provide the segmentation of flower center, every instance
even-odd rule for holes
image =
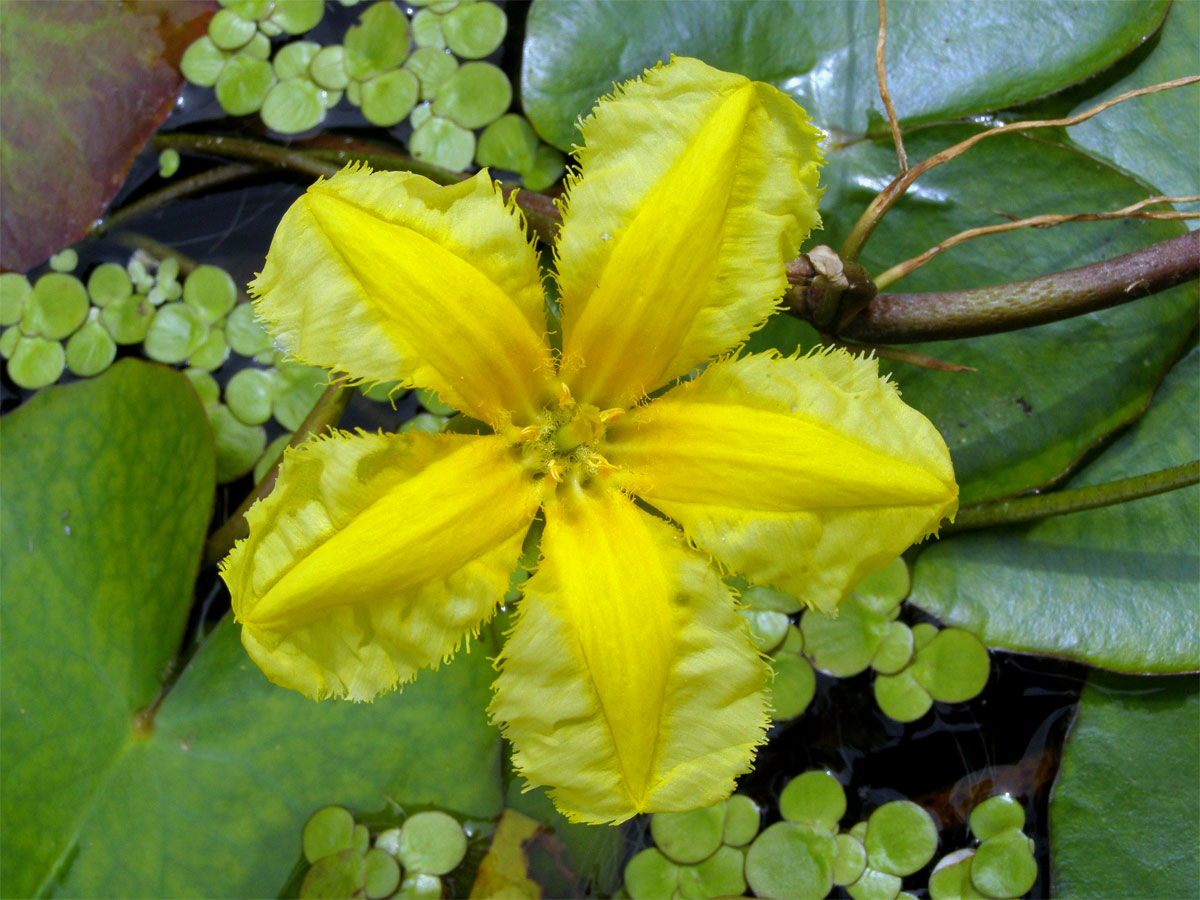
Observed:
[[[577,404],[566,385],[560,383],[555,392],[557,399],[544,408],[533,425],[515,431],[513,437],[524,444],[522,454],[526,466],[534,478],[549,479],[552,485],[566,481],[576,482],[585,487],[600,471],[614,469],[596,448],[605,435],[606,425],[624,414],[624,410],[616,408],[603,411],[590,404]]]

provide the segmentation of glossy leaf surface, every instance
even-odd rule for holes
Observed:
[[[379,810],[389,796],[403,803],[437,805],[472,817],[494,816],[500,807],[499,737],[483,715],[493,674],[483,646],[459,654],[454,664],[424,675],[408,689],[373,704],[318,704],[269,684],[240,647],[236,629],[227,619],[205,642],[150,715],[138,715],[158,698],[183,634],[212,497],[215,461],[204,412],[184,376],[151,364],[126,360],[100,378],[42,392],[4,420],[2,622],[4,895],[9,896],[273,896],[288,873],[305,819],[319,806],[338,802],[363,811]]]
[[[1194,196],[1200,192],[1195,153],[1187,151],[1200,145],[1200,84],[1196,84],[1130,100],[1068,130],[1071,139],[1083,148],[1122,167],[1168,196]],[[1200,3],[1178,1],[1171,6],[1160,32],[1128,59],[1117,65],[1113,74],[1122,76],[1100,93],[1084,97],[1071,112],[1078,112],[1125,92],[1200,72]],[[1189,227],[1200,228],[1200,220],[1190,220]],[[1200,202],[1179,208],[1200,209]]]
[[[1083,692],[1078,716],[1068,737],[1050,806],[1051,896],[1065,898],[1193,898],[1200,880],[1200,859],[1196,852],[1196,799],[1200,792],[1200,695],[1196,677],[1140,678],[1094,673]]]
[[[950,447],[965,504],[1038,487],[1058,477],[1100,439],[1138,415],[1196,319],[1196,284],[1191,283],[1137,302],[1043,326],[998,335],[914,345],[910,348],[978,370],[966,373],[947,373],[891,364],[905,400],[930,417]],[[1040,213],[1113,209],[1147,196],[1144,187],[1082,153],[1034,138],[1006,135],[984,141],[962,156],[927,173],[889,213],[866,247],[861,261],[875,273],[919,253],[961,230]],[[1026,229],[967,241],[943,253],[889,289],[895,292],[973,288],[1036,276],[1120,255],[1183,232],[1180,223],[1129,221],[1070,223],[1052,230]],[[873,195],[889,181],[897,163],[890,143],[860,143],[834,156],[826,174],[828,188],[822,204],[827,229],[817,239],[837,246]],[[908,139],[909,158],[922,159],[970,134],[961,126],[923,130]]]
[[[211,504],[214,479],[213,450],[203,410],[184,376],[155,365],[126,360],[96,379],[44,391],[1,421],[3,486],[0,644],[4,662],[0,683],[2,705],[4,893],[11,896],[32,896],[70,856],[90,797],[105,789],[107,769],[132,746],[134,713],[154,700],[185,623]]]
[[[1175,672],[1200,670],[1200,612],[1196,600],[1196,575],[1200,565],[1200,485],[1115,506],[1048,519],[1033,524],[960,535],[928,548],[917,560],[910,600],[946,622],[971,630],[991,646],[1057,655],[1127,672]],[[1200,438],[1193,424],[1200,397],[1200,349],[1193,349],[1167,376],[1145,415],[1066,486],[1081,487],[1150,472],[1200,458]]]
[[[524,110],[543,138],[567,151],[576,140],[575,119],[590,112],[596,98],[672,54],[697,57],[716,67],[775,84],[807,109],[819,126],[848,134],[886,134],[887,126],[877,88],[874,61],[878,17],[876,4],[811,2],[647,2],[542,0],[534,5],[528,20],[521,81]],[[962,117],[1027,101],[1079,81],[1124,56],[1156,28],[1166,9],[1165,2],[1089,5],[1043,0],[957,5],[932,1],[897,4],[889,11],[888,82],[900,118],[909,125]]]
[[[412,685],[370,703],[315,702],[269,683],[246,655],[228,618],[208,639],[159,709],[153,734],[143,742],[129,741],[113,763],[105,786],[90,797],[76,836],[80,850],[53,888],[56,896],[275,896],[293,866],[304,822],[318,808],[335,802],[362,813],[380,810],[390,798],[403,805],[435,805],[470,817],[489,818],[500,812],[499,737],[483,716],[493,675],[485,647],[477,644],[437,672],[424,671]]]

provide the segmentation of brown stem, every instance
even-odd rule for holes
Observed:
[[[1015,330],[1055,321],[1135,300],[1197,278],[1200,273],[1200,232],[1187,233],[1122,256],[1078,268],[1020,281],[969,290],[907,294],[878,294],[864,309],[834,330],[838,337],[871,343],[907,343],[953,339]],[[815,319],[803,290],[794,287],[785,297],[792,313],[811,322]]]
[[[1050,120],[1032,120],[1015,122],[982,131],[938,153],[899,175],[873,199],[849,233],[841,249],[843,259],[852,260],[857,259],[870,235],[886,213],[918,178],[928,170],[952,159],[984,139],[1009,132],[1044,127],[1068,127],[1082,122],[1117,104],[1142,95],[1200,82],[1200,75],[1194,75],[1129,91],[1069,117]]]
[[[876,287],[882,290],[890,286],[942,252],[965,241],[984,236],[1032,227],[1047,228],[1078,221],[1098,221],[1121,218],[1136,218],[1170,220],[1200,218],[1200,213],[1169,211],[1144,211],[1145,206],[1161,203],[1184,203],[1200,201],[1200,196],[1178,197],[1153,196],[1114,211],[1094,213],[1064,214],[1044,214],[993,225],[964,230],[940,242],[917,256],[896,264],[874,277]]]
[[[876,71],[880,95],[885,108],[898,158],[900,171],[902,175],[909,167],[896,112],[888,89],[885,60],[885,52],[887,25],[886,0],[878,0],[879,24],[876,52]]]
[[[515,203],[522,210],[529,226],[539,239],[551,245],[557,237],[558,231],[561,226],[561,215],[553,198],[544,194],[517,187],[513,187],[500,183],[506,199],[511,193],[516,195]]]
[[[924,354],[899,348],[881,345],[843,342],[826,334],[821,334],[822,344],[843,349],[853,354],[871,353],[879,358],[932,370],[957,373],[978,371],[972,367],[965,366]]]

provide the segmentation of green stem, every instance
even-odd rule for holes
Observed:
[[[250,160],[316,177],[332,177],[340,167],[323,162],[300,151],[289,150],[272,144],[252,140],[215,135],[202,135],[183,133],[170,133],[157,135],[152,141],[157,150],[172,148],[182,152],[209,154],[215,156]]]
[[[234,163],[213,168],[196,175],[174,181],[167,186],[123,207],[97,222],[91,232],[91,237],[101,237],[135,219],[180,199],[232,181],[247,177],[263,171],[261,166],[248,163]]]
[[[215,565],[227,555],[236,541],[249,535],[245,514],[256,501],[268,495],[274,486],[279,465],[278,460],[236,510],[219,528],[210,535],[206,543],[203,563],[205,567]],[[289,442],[290,447],[298,446],[312,436],[338,424],[354,392],[354,388],[335,383],[327,388]]]
[[[1200,482],[1200,459],[1188,463],[1146,474],[1095,485],[978,504],[961,509],[955,522],[942,528],[942,536],[969,530],[1022,523],[1044,518],[1119,504],[1194,485]]]

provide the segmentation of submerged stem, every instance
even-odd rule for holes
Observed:
[[[1200,459],[1188,463],[1141,475],[1095,485],[978,504],[963,508],[954,523],[945,526],[941,532],[943,536],[963,531],[1028,522],[1044,518],[1119,504],[1194,485],[1200,482]]]
[[[207,170],[196,175],[174,181],[169,185],[119,209],[97,223],[89,236],[100,237],[143,215],[154,211],[177,200],[223,184],[262,172],[262,166],[250,163],[232,163]]]

